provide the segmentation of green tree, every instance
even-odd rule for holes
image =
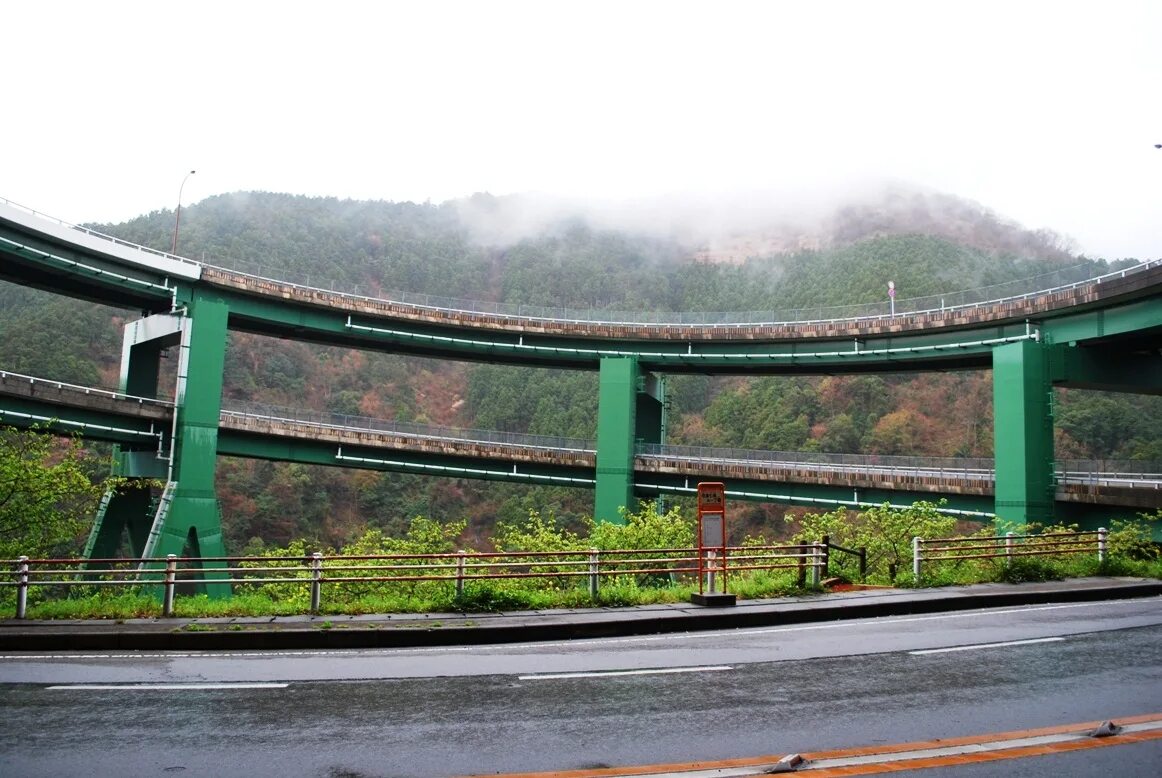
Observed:
[[[907,508],[893,508],[887,503],[856,513],[850,512],[845,508],[822,514],[808,514],[799,518],[800,530],[795,536],[795,542],[817,542],[824,536],[828,536],[832,542],[850,548],[867,548],[867,576],[871,581],[893,582],[900,573],[908,569],[912,554],[912,540],[917,536],[926,538],[945,537],[955,531],[956,518],[938,512],[944,502],[918,501]],[[854,575],[855,559],[845,554],[832,556],[831,566],[850,576]],[[795,520],[787,516],[787,522]]]
[[[105,487],[117,485],[115,479],[93,479],[90,474],[95,470],[96,457],[84,449],[78,439],[63,441],[50,436],[9,428],[0,428],[0,559],[12,559],[20,555],[39,557],[76,553]]]

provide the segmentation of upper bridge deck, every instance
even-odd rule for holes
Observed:
[[[1162,328],[1162,261],[1148,262],[1097,278],[994,298],[943,304],[934,299],[899,300],[893,316],[879,307],[787,312],[641,314],[555,309],[399,295],[386,299],[259,276],[172,256],[48,219],[6,201],[0,201],[0,277],[101,301],[156,312],[172,310],[194,285],[228,301],[230,327],[286,338],[437,357],[591,369],[607,356],[636,356],[644,367],[661,372],[820,372],[987,367],[993,346],[1030,338],[1054,342],[1138,337],[1147,330],[1154,339]]]

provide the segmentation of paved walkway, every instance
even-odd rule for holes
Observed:
[[[1048,603],[1092,601],[1142,597],[1162,597],[1162,580],[1130,578],[1083,578],[1054,582],[1018,584],[983,584],[925,589],[873,589],[799,597],[739,601],[735,607],[702,607],[685,603],[614,608],[569,609],[470,614],[453,613],[297,616],[233,618],[36,621],[10,619],[0,620],[0,651],[141,650],[228,650],[396,647],[503,643],[663,633],[789,624]]]

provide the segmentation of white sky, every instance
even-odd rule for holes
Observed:
[[[499,194],[530,191],[618,200],[673,193],[717,194],[776,189],[786,197],[883,178],[912,182],[968,198],[1030,228],[1046,227],[1073,238],[1092,257],[1162,257],[1162,108],[1162,4],[1156,0],[868,2],[551,2],[291,2],[193,2],[7,2],[1,17],[6,113],[0,135],[0,196],[70,221],[117,221],[175,205],[184,173],[197,169],[184,187],[183,204],[233,190],[262,190],[363,199],[441,201],[483,191]]]

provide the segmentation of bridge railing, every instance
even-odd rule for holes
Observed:
[[[1107,557],[1109,540],[1107,528],[1091,531],[1050,532],[1039,534],[1016,534],[1011,532],[1004,535],[982,537],[978,536],[925,539],[918,537],[913,538],[913,574],[919,582],[925,563],[932,565],[943,563],[987,559],[1000,559],[1010,565],[1015,558],[1037,556],[1056,556],[1076,554],[1095,554],[1099,562],[1104,562]]]
[[[1056,478],[1061,482],[1136,488],[1162,488],[1162,463],[1146,460],[1106,460],[1059,460],[1055,467]]]
[[[38,211],[0,196],[0,202],[18,210],[61,226],[114,244],[195,267],[200,267],[201,263],[194,260],[154,249],[79,225],[74,224],[53,216]]]
[[[999,305],[1057,293],[1130,275],[1160,264],[1162,260],[1149,260],[1095,277],[1077,278],[1089,269],[1090,265],[1079,265],[1023,279],[972,289],[919,297],[898,299],[893,307],[889,301],[841,306],[813,306],[782,310],[661,312],[657,311],[624,311],[595,308],[582,309],[472,300],[412,292],[394,291],[373,293],[354,284],[330,281],[285,270],[276,271],[268,265],[240,260],[219,259],[206,262],[207,266],[255,279],[260,282],[280,284],[312,291],[322,291],[362,300],[403,304],[422,309],[472,316],[482,315],[539,321],[610,325],[625,324],[750,326],[776,324],[826,324],[854,320],[885,319],[907,314],[932,314],[990,305]]]
[[[171,407],[175,404],[171,401],[163,399],[142,397],[115,391],[74,384],[22,374],[4,370],[0,370],[0,381],[7,381],[11,380],[32,385],[38,384],[87,395],[95,395],[118,400],[135,401],[144,404],[148,404]]]
[[[732,448],[638,443],[635,454],[644,458],[707,464],[734,464],[764,468],[799,469],[805,467],[825,471],[885,478],[928,477],[990,482],[994,479],[994,461],[990,458],[951,458],[864,454],[842,454],[807,452],[768,451]],[[457,428],[323,412],[246,402],[231,401],[222,414],[288,421],[353,431],[367,431],[423,438],[572,452],[596,453],[596,442],[591,439],[533,435],[522,433]],[[1162,466],[1155,462],[1128,460],[1067,460],[1056,464],[1056,475],[1061,482],[1162,489]]]
[[[719,447],[683,446],[660,444],[639,444],[637,453],[643,457],[700,462],[733,463],[768,467],[782,465],[793,468],[808,466],[835,471],[852,472],[871,475],[902,476],[927,473],[933,476],[986,480],[993,477],[994,460],[985,458],[950,458],[863,454],[846,454],[807,452],[767,451]]]
[[[321,609],[325,590],[350,589],[357,595],[382,592],[385,587],[421,583],[443,584],[454,589],[457,602],[463,598],[468,584],[482,581],[538,579],[555,588],[587,588],[591,598],[597,599],[602,580],[649,579],[666,584],[698,577],[698,549],[681,548],[607,550],[593,549],[569,551],[460,552],[435,554],[357,555],[331,556],[315,553],[306,557],[227,557],[181,558],[174,555],[148,563],[153,568],[143,570],[140,559],[32,559],[24,556],[1,564],[0,587],[16,588],[15,617],[26,618],[30,589],[47,589],[58,597],[68,597],[70,590],[92,587],[132,589],[136,592],[161,589],[164,615],[173,616],[177,588],[198,584],[231,586],[237,591],[262,591],[286,601],[302,600],[313,613]],[[809,570],[812,583],[818,584],[826,563],[826,547],[820,543],[792,545],[755,545],[728,548],[726,558],[718,557],[718,570],[730,576],[763,571],[798,570],[800,585]]]
[[[467,429],[393,420],[376,419],[369,417],[291,408],[253,402],[231,401],[222,410],[222,414],[243,417],[251,417],[353,431],[365,431],[412,437],[555,450],[565,452],[595,452],[596,447],[593,440],[558,436],[548,436],[492,430]]]

